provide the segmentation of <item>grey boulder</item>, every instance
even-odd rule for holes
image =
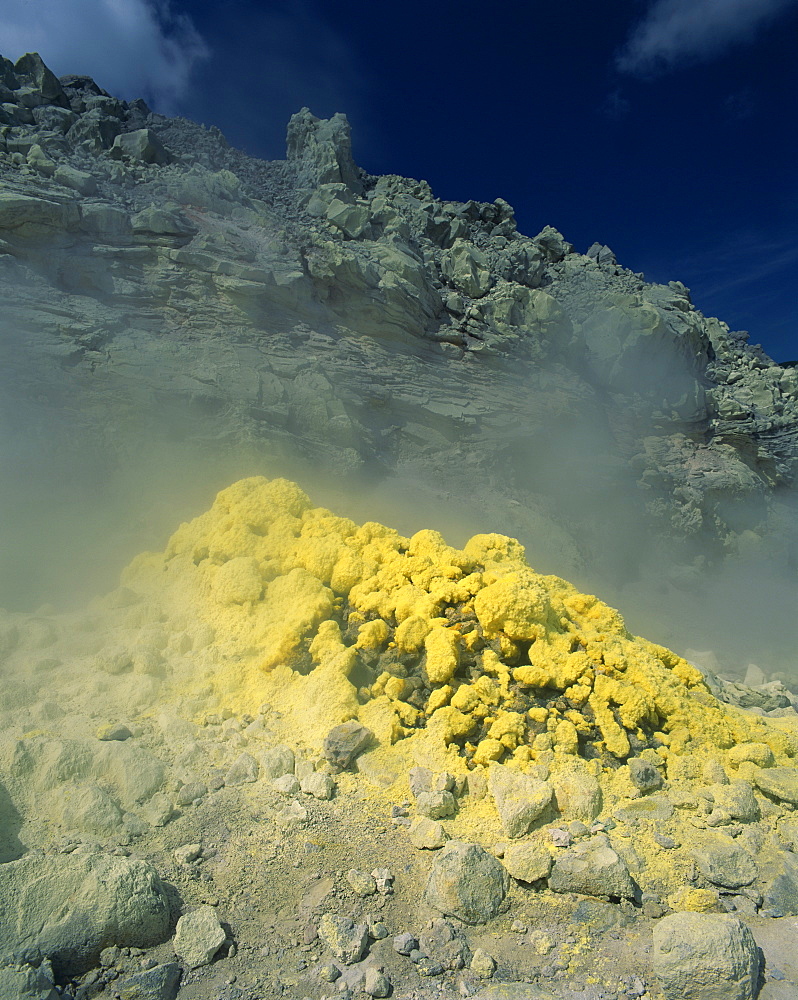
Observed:
[[[347,770],[356,759],[372,742],[374,735],[372,731],[354,719],[332,728],[324,739],[323,754],[332,767],[337,771]]]
[[[424,895],[425,902],[442,913],[456,917],[468,924],[485,923],[499,912],[509,887],[510,877],[502,864],[478,845],[452,840],[438,854],[428,879]]]
[[[749,929],[734,916],[697,913],[675,913],[660,920],[655,926],[653,936],[653,967],[666,1000],[752,1000],[756,993],[760,961],[759,950]]]

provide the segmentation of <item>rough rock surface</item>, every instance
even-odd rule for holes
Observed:
[[[759,953],[751,932],[736,917],[694,913],[676,913],[662,919],[655,927],[653,961],[654,969],[666,1000],[751,1000],[756,995],[759,969]]]
[[[170,907],[163,885],[155,870],[145,862],[99,854],[74,853],[65,857],[29,856],[0,866],[0,958],[20,957],[36,961],[45,956],[59,973],[82,972],[96,960],[102,948],[109,943],[139,947],[158,943],[167,937],[170,918]]]
[[[180,917],[177,923],[173,944],[175,952],[186,964],[190,969],[209,964],[225,940],[226,936],[213,907],[206,905]]]
[[[449,842],[437,855],[425,889],[425,900],[429,905],[443,913],[454,916],[468,924],[484,923],[499,912],[509,885],[509,876],[501,864],[478,845],[459,842]]]

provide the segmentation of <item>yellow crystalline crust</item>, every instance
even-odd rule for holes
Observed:
[[[527,564],[520,543],[497,534],[476,535],[460,550],[449,546],[438,532],[423,529],[408,539],[378,523],[357,524],[313,505],[294,482],[248,477],[220,492],[210,510],[176,530],[163,554],[143,553],[127,568],[123,583],[160,603],[165,614],[191,620],[213,634],[213,656],[201,676],[180,678],[183,695],[201,694],[207,704],[247,713],[269,699],[282,711],[301,711],[304,734],[358,716],[387,744],[424,728],[474,765],[503,759],[521,766],[541,753],[579,755],[589,743],[592,754],[622,759],[644,746],[657,746],[664,757],[703,747],[716,752],[745,742],[768,746],[780,757],[793,752],[780,733],[717,702],[707,691],[699,671],[670,651],[629,634],[619,613],[559,578],[537,574]]]

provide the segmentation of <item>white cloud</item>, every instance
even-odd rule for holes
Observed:
[[[0,53],[14,61],[27,51],[38,51],[47,65],[58,75],[73,73],[90,75],[102,87],[114,95],[129,99],[143,97],[162,113],[174,113],[187,90],[193,66],[209,54],[207,46],[187,15],[173,11],[167,0],[4,0],[0,9]]]
[[[731,45],[748,41],[765,24],[796,4],[797,0],[654,0],[647,13],[634,29],[615,59],[619,71],[640,75],[665,71],[681,63],[694,62],[713,57]]]

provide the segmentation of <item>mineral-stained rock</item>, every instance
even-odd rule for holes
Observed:
[[[306,794],[310,795],[317,799],[324,800],[332,799],[335,792],[335,783],[329,774],[321,772],[312,772],[301,779],[300,784],[301,791]]]
[[[356,759],[372,742],[374,735],[372,731],[355,720],[351,720],[335,727],[325,736],[323,751],[325,757],[336,771],[347,770]]]
[[[414,847],[421,849],[433,850],[441,848],[447,842],[448,837],[442,824],[426,817],[419,817],[410,828],[410,840]]]
[[[293,751],[290,747],[283,745],[273,747],[261,754],[260,761],[264,776],[268,779],[274,780],[288,774],[293,774],[295,769],[295,756]]]
[[[29,856],[0,866],[0,959],[13,955],[51,958],[57,974],[81,974],[96,961],[102,948],[111,943],[121,946],[145,947],[161,942],[168,934],[170,910],[166,893],[155,870],[146,862],[100,854],[75,853],[67,856]]]
[[[666,1000],[752,1000],[756,993],[759,969],[759,952],[750,930],[735,917],[716,914],[676,913],[659,920],[654,928],[653,966]]]
[[[420,792],[415,802],[419,813],[423,816],[433,820],[438,820],[453,816],[457,810],[456,800],[450,791],[438,791]]]
[[[206,904],[179,918],[173,941],[174,952],[192,969],[209,964],[226,939],[226,934],[220,923],[215,908]]]
[[[335,957],[346,964],[357,962],[365,955],[368,945],[368,930],[366,924],[357,924],[350,918],[326,912],[321,918],[318,930],[319,936]]]
[[[535,821],[544,814],[552,799],[553,789],[551,784],[497,764],[490,768],[488,782],[489,789],[493,797],[506,834],[510,837],[519,837],[527,833]]]
[[[499,912],[509,886],[510,879],[505,867],[478,845],[457,841],[450,841],[438,854],[428,879],[424,895],[425,902],[442,913],[456,917],[469,924],[484,923]]]
[[[643,792],[651,792],[661,787],[663,783],[662,777],[659,771],[655,765],[649,761],[639,758],[632,758],[628,762],[630,777],[634,785]]]
[[[764,886],[762,908],[765,913],[773,917],[798,915],[798,864],[788,856],[779,861],[784,870]]]
[[[611,847],[608,839],[603,835],[598,835],[587,841],[580,843],[555,857],[548,884],[556,892],[574,892],[597,896],[612,896],[634,898],[635,887],[625,863]]]
[[[510,875],[518,880],[526,882],[533,882],[549,876],[553,862],[551,854],[543,845],[531,842],[521,842],[508,845],[504,853],[503,863]]]

